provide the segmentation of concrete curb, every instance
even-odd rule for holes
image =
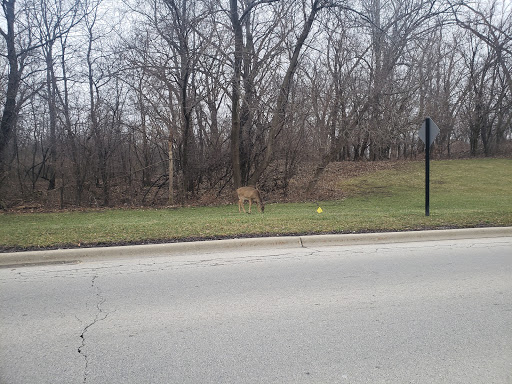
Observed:
[[[68,249],[6,253],[0,254],[0,266],[4,267],[35,264],[68,263],[96,260],[109,260],[123,258],[158,256],[171,256],[195,253],[209,253],[252,248],[289,248],[323,246],[357,245],[370,244],[395,243],[478,238],[512,237],[512,227],[494,227],[490,228],[481,228],[395,232],[356,234],[345,234],[294,236],[240,239],[235,239],[143,245],[70,249]]]
[[[483,238],[512,237],[512,227],[490,227],[488,228],[479,228],[457,229],[393,232],[358,234],[336,235],[326,235],[306,236],[302,238],[302,245],[307,247],[319,244],[326,246],[368,244],[413,242],[428,241],[453,240],[462,239]]]

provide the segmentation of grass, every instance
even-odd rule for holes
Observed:
[[[424,162],[412,162],[391,170],[380,171],[347,180],[337,185],[348,195],[344,200],[319,202],[324,213],[317,213],[318,203],[267,204],[263,215],[255,212],[250,215],[238,214],[237,204],[215,207],[191,207],[175,209],[148,209],[126,210],[116,209],[100,211],[41,213],[0,213],[0,251],[27,249],[137,243],[165,241],[182,241],[191,239],[317,233],[333,233],[416,230],[431,228],[471,227],[480,226],[512,226],[512,159],[475,159],[465,160],[431,161],[430,216],[425,217],[424,196]]]

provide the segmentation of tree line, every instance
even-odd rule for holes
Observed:
[[[424,118],[429,115],[441,129],[433,149],[437,156],[451,157],[455,148],[466,148],[470,156],[492,156],[509,150],[512,137],[512,5],[506,0],[483,2],[440,0],[145,0],[2,0],[0,52],[3,64],[0,80],[1,117],[0,126],[0,206],[7,207],[50,196],[62,206],[107,206],[125,204],[181,204],[207,191],[213,195],[244,185],[259,185],[265,190],[284,190],[301,167],[312,167],[307,189],[312,191],[329,162],[416,158],[424,149],[417,132]]]

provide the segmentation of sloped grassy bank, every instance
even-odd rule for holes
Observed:
[[[424,204],[424,166],[422,162],[412,162],[393,169],[378,171],[349,179],[337,184],[345,193],[347,197],[338,201],[275,204],[267,204],[264,215],[255,210],[251,215],[238,214],[237,204],[214,207],[188,207],[176,209],[142,209],[132,210],[112,209],[100,211],[39,213],[0,213],[0,252],[30,249],[142,243],[275,235],[417,230],[439,228],[457,228],[487,226],[512,226],[512,159],[473,159],[462,160],[432,161],[431,166],[430,217],[425,217]],[[323,212],[316,212],[319,205]]]

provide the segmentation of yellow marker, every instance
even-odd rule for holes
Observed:
[[[317,211],[318,213],[322,213],[323,211],[321,207],[318,207]]]

